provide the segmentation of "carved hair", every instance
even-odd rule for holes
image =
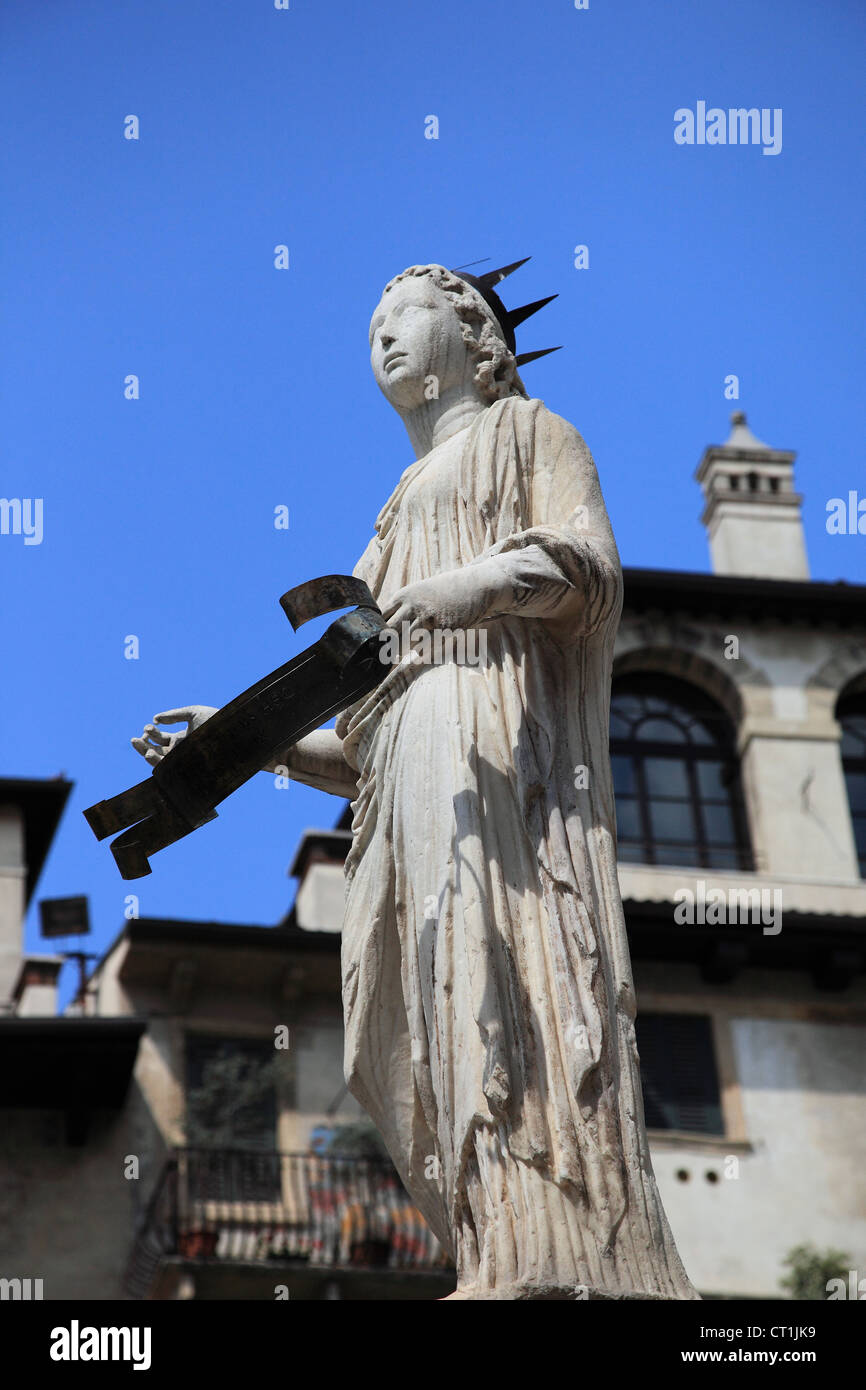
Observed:
[[[383,295],[409,276],[430,276],[452,304],[461,322],[462,336],[471,357],[475,359],[474,381],[484,399],[489,403],[511,396],[529,397],[517,371],[515,356],[511,353],[489,308],[471,286],[443,266],[432,264],[409,267],[391,280],[386,286]]]

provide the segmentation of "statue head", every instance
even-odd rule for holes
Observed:
[[[372,317],[370,327],[371,362],[377,383],[389,402],[401,412],[412,411],[430,400],[461,389],[476,396],[484,407],[509,395],[528,396],[518,374],[515,356],[507,344],[503,330],[485,299],[464,279],[438,264],[409,267],[389,282]]]

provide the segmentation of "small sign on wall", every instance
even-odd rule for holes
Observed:
[[[69,897],[43,900],[39,902],[41,935],[46,938],[65,937],[71,935],[81,935],[90,933],[88,901],[86,896]]]

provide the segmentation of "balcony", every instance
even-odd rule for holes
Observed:
[[[135,1241],[125,1278],[126,1293],[133,1298],[198,1297],[277,1297],[276,1287],[285,1286],[289,1298],[437,1298],[449,1292],[456,1283],[446,1255],[406,1193],[393,1167],[385,1160],[271,1152],[184,1148],[174,1150],[163,1169]]]

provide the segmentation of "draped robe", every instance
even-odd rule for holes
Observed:
[[[358,774],[342,943],[346,1083],[379,1128],[411,1197],[458,1266],[458,1297],[530,1297],[582,1286],[591,1296],[697,1297],[683,1270],[657,1191],[646,1140],[634,1028],[634,991],[616,869],[615,815],[608,747],[609,698],[614,640],[622,604],[622,571],[592,458],[578,432],[538,401],[513,396],[485,408],[470,425],[409,467],[378,518],[375,535],[355,570],[382,605],[404,585],[468,565],[497,566],[511,598],[504,611],[485,614],[486,660],[394,665],[378,688],[337,720],[345,757]]]

